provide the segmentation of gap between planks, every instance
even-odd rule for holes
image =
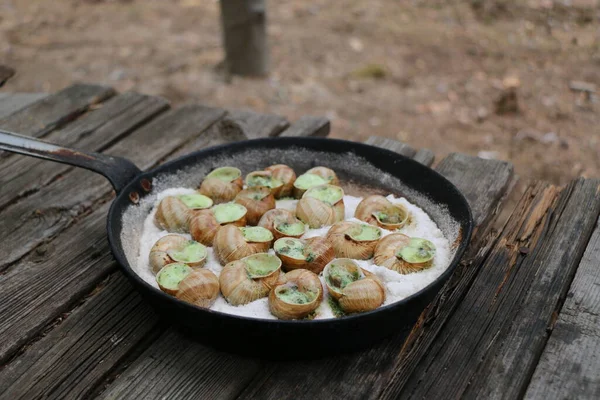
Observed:
[[[383,398],[435,398],[439,397],[512,398],[522,397],[548,337],[547,327],[551,325],[559,308],[600,211],[600,199],[597,193],[598,181],[578,180],[561,192],[549,185],[539,183],[530,187],[510,220],[501,238],[479,268],[481,269],[465,297],[429,349],[404,376],[396,374],[386,389]]]
[[[170,158],[178,156],[180,152],[187,152],[200,149],[209,145],[213,145],[236,140],[244,139],[246,136],[239,136],[239,132],[232,134],[229,132],[220,132],[219,129],[214,128],[219,124],[214,124],[209,126],[201,137],[193,139],[184,145],[180,146],[178,150],[169,157]],[[13,361],[9,366],[5,368],[6,374],[10,375],[10,379],[4,376],[4,378],[0,377],[0,381],[3,379],[7,379],[11,381],[18,377],[22,375],[22,371],[27,370],[33,366],[37,366],[40,367],[39,363],[48,363],[48,358],[46,357],[40,361],[34,357],[21,356]],[[49,381],[47,379],[43,381],[46,383],[53,381],[56,390],[61,394],[63,389],[72,394],[81,389],[81,385],[71,382],[63,385],[63,380],[59,379]],[[104,375],[114,365],[104,359],[101,364],[103,364],[92,369],[91,375],[93,375],[95,383],[101,382]],[[106,207],[103,207],[92,214],[97,217],[93,218],[93,216],[87,217],[82,226],[79,226],[79,229],[89,226],[93,228],[98,226],[98,221],[94,218],[103,218],[106,211]],[[34,343],[32,346],[31,352],[25,354],[33,354],[38,356],[43,353],[43,348],[48,349],[52,338],[42,338],[39,343]],[[29,386],[27,385],[23,386],[19,385],[21,394],[23,394],[23,389],[26,389],[25,397],[26,397],[42,389],[39,384],[37,385]],[[111,354],[117,361],[113,360],[115,366],[117,364],[130,352],[131,348],[126,348],[128,349],[121,354],[117,351],[117,355]],[[248,132],[248,129],[254,129],[256,133],[260,132],[262,128],[258,125],[246,124],[243,132]],[[50,375],[55,378],[60,378],[65,371],[59,369],[53,371]],[[106,267],[102,268],[93,269],[95,276],[96,274],[106,272]],[[203,110],[206,112],[215,109],[209,109],[201,107],[196,107],[194,111],[198,112]],[[153,324],[156,321],[151,318],[144,319],[145,323]],[[54,332],[61,332],[63,328],[59,327],[50,332],[55,335]],[[176,115],[171,117],[174,120],[180,120],[182,119],[180,115]],[[66,232],[55,241],[55,244],[58,240],[60,245],[60,238],[64,237],[69,234]],[[84,248],[86,247],[81,245],[79,246],[69,246],[69,248]],[[89,304],[93,306],[96,297],[93,297]],[[132,328],[134,330],[138,328],[138,324],[136,322]],[[142,303],[137,297],[133,303]],[[137,343],[137,339],[135,340],[131,337],[126,338]],[[98,253],[107,253],[108,249],[104,251],[99,250]],[[17,392],[10,392],[11,396],[20,391],[15,389]],[[68,354],[61,353],[63,357],[68,357]],[[58,391],[58,386],[66,386],[63,388]],[[90,234],[85,234],[81,236],[87,238]],[[127,319],[125,325],[131,321]],[[83,307],[84,309],[88,303],[86,302]],[[115,266],[110,266],[108,272],[112,268]],[[43,372],[43,376],[47,374],[47,372]],[[83,326],[87,326],[90,324],[83,324]],[[80,269],[86,270],[86,268],[77,268]],[[57,348],[53,348],[53,353]],[[195,123],[197,126],[202,124]],[[85,277],[89,278],[88,273]],[[85,256],[82,261],[85,262]],[[89,318],[94,318],[93,316],[89,316]],[[103,290],[111,290],[109,288]],[[127,311],[125,307],[123,311]],[[71,389],[70,385],[74,385]],[[53,389],[52,393],[56,393]],[[64,342],[63,344],[59,346],[64,346]],[[87,375],[85,379],[89,378]],[[192,106],[192,112],[194,109]],[[21,375],[19,373],[21,370]]]
[[[214,398],[231,398],[232,391],[228,389],[232,387],[242,390],[246,384],[258,373],[262,376],[268,376],[268,372],[260,368],[264,363],[254,359],[245,359],[229,356],[225,357],[220,353],[192,341],[179,334],[175,337],[166,334],[157,343],[150,348],[123,374],[111,385],[103,396],[105,398],[156,398],[164,396],[185,397],[202,395]],[[219,377],[218,382],[207,383],[205,379],[198,379],[199,370],[190,370],[185,362],[180,365],[176,360],[184,355],[191,359],[195,359],[197,363],[212,365],[216,363],[225,370],[231,372]],[[298,372],[298,378],[306,382],[310,381],[315,390],[320,390],[324,387],[318,382],[330,375],[316,373],[307,381],[306,376]],[[155,382],[146,384],[138,381],[138,377],[150,373],[158,376],[163,383]],[[166,388],[166,381],[172,382],[171,378],[183,382],[180,386],[185,388],[184,392]],[[339,364],[332,362],[329,374],[338,374],[340,368]],[[162,348],[178,348],[171,357],[167,355],[171,352],[163,352]],[[490,197],[485,197],[480,201],[487,201],[492,208],[492,201]],[[183,340],[185,352],[178,347]],[[291,385],[299,385],[298,381],[292,381]],[[283,368],[295,368],[288,365]],[[267,372],[261,375],[259,371]],[[276,397],[283,394],[278,392]],[[308,369],[299,368],[304,371]],[[218,362],[222,358],[222,363]]]

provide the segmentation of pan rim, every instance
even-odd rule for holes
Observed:
[[[247,323],[272,324],[294,326],[311,326],[350,323],[402,307],[424,295],[436,285],[447,281],[460,262],[470,242],[474,226],[474,222],[471,207],[464,195],[452,182],[435,170],[399,153],[383,148],[363,143],[340,139],[308,137],[272,137],[245,140],[209,147],[183,155],[175,159],[142,172],[131,181],[125,187],[113,200],[107,216],[107,233],[111,252],[128,278],[145,289],[149,289],[163,301],[168,302],[175,306],[196,312],[200,311],[219,318],[228,318]],[[398,301],[367,312],[353,314],[337,318],[333,318],[310,320],[287,320],[258,318],[236,315],[200,307],[182,301],[165,293],[149,284],[133,270],[123,252],[115,251],[120,248],[120,235],[115,235],[113,218],[117,211],[117,204],[125,202],[129,192],[138,184],[141,179],[164,172],[173,166],[206,153],[213,155],[224,149],[247,146],[255,148],[267,143],[274,143],[279,142],[283,144],[287,142],[292,145],[313,144],[325,141],[342,146],[380,152],[383,156],[399,158],[406,162],[428,170],[447,185],[464,205],[467,213],[466,224],[466,230],[461,227],[460,240],[453,258],[445,271],[434,280],[420,290]],[[120,221],[123,214],[117,216]],[[439,288],[435,293],[439,293]]]

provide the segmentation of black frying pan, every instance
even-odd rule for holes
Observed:
[[[270,358],[316,357],[329,353],[359,349],[415,323],[422,310],[429,304],[456,267],[470,240],[473,224],[470,208],[466,200],[453,184],[433,170],[395,152],[364,144],[340,140],[316,138],[271,138],[244,141],[203,149],[143,173],[129,160],[95,153],[87,153],[52,145],[42,141],[0,130],[0,149],[86,168],[104,175],[112,184],[117,194],[108,214],[108,236],[112,252],[134,286],[162,317],[191,333],[196,338],[204,343],[227,351]],[[244,174],[276,163],[288,164],[299,174],[316,165],[324,165],[336,171],[347,193],[362,196],[375,192],[402,195],[425,210],[453,243],[454,254],[450,265],[444,273],[422,290],[401,301],[368,312],[335,319],[290,321],[255,319],[241,317],[200,308],[183,302],[149,285],[132,270],[130,263],[137,255],[136,233],[150,210],[156,192],[175,185],[197,187],[206,173],[217,167],[227,165],[238,166]]]

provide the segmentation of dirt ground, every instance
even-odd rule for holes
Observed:
[[[414,146],[431,148],[439,157],[454,151],[513,161],[520,176],[539,178],[562,184],[579,175],[600,177],[600,0],[452,0],[448,1],[342,0],[267,1],[272,72],[267,79],[234,79],[227,84],[223,76],[218,2],[213,0],[137,0],[133,1],[71,0],[0,0],[0,63],[15,67],[19,73],[6,84],[2,91],[56,91],[75,81],[105,83],[122,91],[131,90],[163,96],[177,103],[194,101],[216,106],[246,108],[285,115],[292,120],[307,114],[328,116],[332,121],[332,136],[364,141],[370,134],[397,138]],[[597,93],[571,90],[581,80]]]

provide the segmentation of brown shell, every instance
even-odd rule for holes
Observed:
[[[203,180],[199,189],[199,193],[209,197],[213,200],[214,204],[218,204],[228,202],[234,200],[235,196],[243,189],[243,181],[241,176],[230,182],[227,182],[217,178],[211,177]]]
[[[298,269],[285,274],[285,283],[279,284],[270,291],[269,298],[269,308],[271,313],[278,318],[286,320],[299,319],[304,318],[317,309],[321,302],[323,297],[323,287],[318,277],[315,273],[302,269]],[[277,292],[282,288],[289,285],[293,285],[297,287],[299,291],[304,292],[309,291],[317,294],[311,302],[304,304],[295,304],[286,302],[277,296]]]
[[[394,230],[406,225],[410,218],[408,210],[402,205],[392,203],[382,195],[372,195],[365,198],[360,202],[355,211],[355,217],[369,224],[377,226],[389,230]],[[372,213],[388,210],[390,209],[395,209],[407,215],[407,217],[402,223],[392,224],[386,224],[379,221]]]
[[[288,223],[290,224],[300,222],[293,214],[293,213],[287,210],[283,209],[274,209],[268,211],[262,216],[257,225],[264,228],[269,230],[273,235],[276,240],[282,237],[292,237],[297,238],[301,237],[304,233],[295,236],[286,234],[276,229],[276,226],[283,223]]]
[[[174,196],[167,196],[160,201],[158,205],[154,220],[156,226],[169,232],[188,233],[188,228],[189,220],[193,214],[192,210],[185,205],[180,199]]]
[[[330,242],[337,258],[345,258],[365,260],[372,258],[374,254],[374,251],[379,239],[371,241],[357,241],[351,238],[348,234],[349,230],[350,230],[361,224],[347,221],[345,222],[338,222],[331,227],[327,234],[327,238]]]
[[[215,274],[209,270],[205,269],[200,269],[193,271],[184,278],[178,285],[178,290],[175,295],[180,300],[205,308],[209,308],[215,301],[218,296],[220,289],[219,280]]]
[[[293,169],[286,165],[282,164],[277,164],[265,168],[265,171],[271,172],[273,177],[283,182],[283,186],[279,188],[276,194],[276,198],[288,197],[292,196],[293,190],[293,184],[296,178],[296,175]]]
[[[364,277],[349,284],[340,291],[329,286],[327,279],[325,280],[329,293],[338,303],[344,312],[349,313],[363,312],[375,309],[383,304],[385,300],[385,289],[380,279],[375,275],[359,267],[353,260],[345,258],[335,259],[336,264],[342,262],[352,269],[361,271]]]
[[[242,219],[226,224],[222,225],[219,224],[211,210],[202,210],[194,212],[196,213],[191,219],[189,225],[189,230],[191,235],[194,240],[203,244],[206,246],[213,246],[214,239],[219,229],[223,226],[229,225],[240,226],[242,227],[246,225],[246,219],[245,215]]]
[[[251,278],[246,271],[246,265],[243,260],[237,260],[225,265],[219,277],[219,280],[222,294],[231,305],[243,305],[267,296],[271,290],[278,282],[280,273],[280,269],[275,270],[273,273],[265,277],[257,278]]]
[[[338,303],[344,312],[349,313],[359,313],[374,310],[383,304],[386,298],[384,286],[378,277],[363,268],[364,278],[351,283],[344,288],[342,292],[342,296],[339,298]]]
[[[243,258],[253,254],[267,252],[270,246],[270,242],[247,242],[238,226],[232,225],[225,225],[218,230],[213,242],[213,247],[214,253],[218,261],[222,264],[226,264]]]
[[[339,180],[335,172],[328,168],[321,166],[317,166],[306,171],[305,173],[308,173],[316,175],[328,181],[327,184],[339,186]],[[306,191],[308,189],[301,189],[293,186],[293,195],[295,198],[300,199]]]
[[[303,255],[306,257],[302,260],[298,259],[282,254],[276,253],[282,262],[284,271],[290,271],[300,269],[305,269],[317,274],[319,274],[324,268],[334,257],[334,252],[332,246],[326,238],[322,237],[314,237],[309,239],[299,240],[304,243]]]
[[[245,189],[238,193],[234,201],[236,203],[243,205],[247,210],[246,218],[249,225],[256,225],[265,213],[270,210],[275,209],[276,203],[275,198],[269,188],[260,186],[252,187]],[[252,199],[252,194],[258,194],[266,196],[259,200]]]
[[[335,223],[344,220],[344,214],[345,210],[343,198],[333,206],[326,203],[313,197],[303,196],[303,198],[298,201],[296,209],[297,218],[306,224],[311,228],[319,228],[323,226],[333,225]]]
[[[377,265],[382,266],[395,271],[401,274],[407,274],[420,271],[427,268],[432,265],[432,260],[422,263],[409,263],[400,258],[396,257],[397,250],[408,245],[411,238],[400,233],[393,233],[381,239],[375,249],[374,256],[374,263]]]
[[[159,272],[161,268],[168,264],[177,262],[170,257],[167,252],[172,249],[180,248],[189,242],[189,240],[181,235],[174,234],[170,234],[163,237],[156,242],[150,250],[149,261],[150,268],[155,275]],[[201,268],[206,262],[206,258],[196,263],[185,263],[194,268]]]
[[[273,172],[264,170],[262,171],[254,171],[250,173],[246,176],[246,178],[251,175],[262,176],[270,178],[274,178],[274,176]],[[281,185],[277,187],[269,188],[274,197],[277,198],[281,197],[280,193],[284,186],[284,184]]]

